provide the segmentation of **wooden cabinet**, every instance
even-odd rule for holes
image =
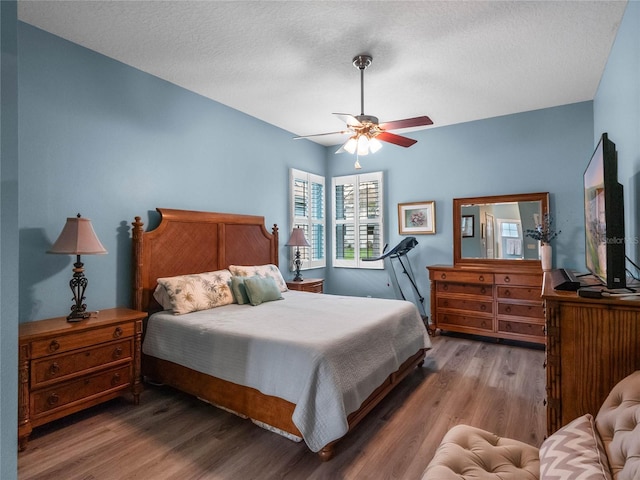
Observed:
[[[291,281],[287,282],[287,287],[291,290],[301,291],[315,293],[323,293],[323,287],[324,279],[304,279],[301,281]]]
[[[19,448],[23,451],[33,428],[51,421],[129,392],[133,395],[134,403],[139,403],[139,395],[142,389],[140,369],[142,326],[146,313],[124,308],[116,308],[98,312],[96,316],[79,322],[70,323],[63,317],[24,323],[19,326],[19,375],[18,426]]]
[[[538,343],[544,343],[544,313],[541,295],[542,291],[542,272],[531,269],[518,270],[514,267],[504,268],[479,268],[436,265],[428,267],[431,284],[431,314],[434,327],[443,330]]]
[[[640,301],[638,297],[592,299],[579,297],[575,292],[554,291],[551,281],[545,279],[544,298],[546,314],[547,345],[546,354],[547,429],[549,435],[576,418],[586,413],[597,414],[603,401],[615,384],[634,371],[640,369]]]

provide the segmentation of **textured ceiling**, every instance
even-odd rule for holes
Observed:
[[[18,19],[49,32],[198,93],[300,136],[342,130],[343,124],[331,112],[360,113],[360,72],[351,63],[353,56],[364,52],[373,56],[373,63],[365,72],[365,113],[377,116],[382,122],[428,114],[435,123],[431,128],[593,99],[627,1],[179,1],[18,1]],[[336,145],[345,139],[340,135],[313,139],[325,145]]]

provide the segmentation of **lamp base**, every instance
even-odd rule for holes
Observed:
[[[83,311],[83,312],[72,311],[66,318],[68,323],[69,322],[79,322],[88,318],[92,315],[91,314],[90,312]]]

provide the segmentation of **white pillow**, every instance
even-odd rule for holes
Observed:
[[[265,264],[267,265],[253,266],[242,266],[230,265],[229,269],[234,276],[249,277],[254,276],[263,277],[270,277],[274,279],[280,291],[284,292],[288,291],[286,283],[278,267],[272,264]]]

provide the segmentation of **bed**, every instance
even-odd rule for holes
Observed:
[[[149,313],[142,353],[142,372],[145,379],[179,389],[295,440],[302,440],[325,461],[333,458],[336,442],[359,423],[401,380],[423,363],[430,341],[415,305],[405,301],[338,296],[289,291],[278,283],[279,299],[256,305],[233,303],[210,309],[196,309],[180,316],[168,311],[153,297],[159,282],[164,286],[167,279],[205,272],[252,271],[248,266],[278,266],[278,230],[275,224],[270,232],[264,227],[264,217],[258,216],[166,209],[158,209],[160,222],[156,229],[145,231],[140,216],[133,223],[133,308]]]

